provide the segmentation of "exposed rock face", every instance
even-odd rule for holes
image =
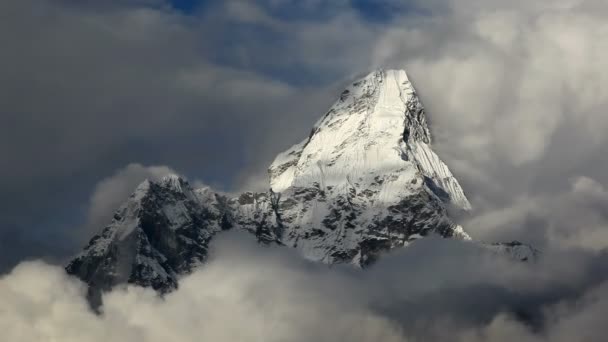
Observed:
[[[141,184],[130,198],[116,213],[113,220],[66,268],[69,273],[77,276],[89,284],[93,300],[102,291],[121,283],[133,283],[166,292],[177,287],[179,275],[188,273],[206,260],[209,243],[215,234],[228,229],[241,229],[249,232],[265,243],[275,243],[297,248],[305,258],[329,264],[348,263],[362,267],[367,266],[388,250],[406,246],[412,241],[433,233],[448,238],[471,239],[448,215],[448,208],[453,207],[468,211],[470,205],[460,186],[447,167],[431,149],[431,136],[422,105],[404,71],[382,70],[370,74],[346,89],[332,107],[315,125],[309,137],[278,156],[270,167],[270,190],[266,193],[244,193],[232,199],[206,188],[193,190],[187,182],[177,176],[169,176],[158,182],[147,181]]]
[[[223,198],[206,189],[193,190],[187,182],[176,176],[168,176],[157,182],[146,181],[139,186],[123,206],[117,210],[111,223],[98,235],[92,238],[86,248],[69,263],[66,269],[68,273],[76,275],[90,285],[92,300],[96,301],[100,291],[107,290],[118,284],[131,283],[153,288],[161,292],[167,292],[177,287],[177,278],[179,274],[188,273],[199,264],[205,261],[209,242],[214,234],[228,227],[225,215]]]

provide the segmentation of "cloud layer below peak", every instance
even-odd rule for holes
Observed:
[[[324,266],[305,262],[291,250],[279,247],[262,247],[245,234],[227,233],[214,245],[210,262],[191,275],[183,278],[177,291],[160,298],[152,290],[133,287],[116,289],[105,296],[101,314],[97,315],[88,308],[83,284],[66,276],[62,269],[39,262],[25,262],[0,279],[0,335],[4,340],[29,342],[59,340],[64,341],[197,341],[210,339],[227,342],[246,341],[446,341],[509,341],[515,339],[525,341],[592,341],[600,339],[606,330],[601,321],[608,309],[606,276],[598,273],[597,264],[606,262],[606,254],[582,254],[575,258],[560,259],[561,267],[548,267],[542,259],[538,265],[515,263],[467,243],[430,238],[387,258],[368,271],[360,271],[344,268],[329,269]],[[556,253],[552,258],[565,257]]]

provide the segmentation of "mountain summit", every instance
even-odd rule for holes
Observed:
[[[470,209],[470,205],[460,186],[447,167],[431,149],[431,136],[423,107],[405,71],[401,70],[375,71],[347,88],[325,116],[318,121],[307,139],[278,156],[270,168],[271,187],[274,192],[281,192],[291,187],[308,187],[317,182],[323,189],[332,188],[341,191],[354,188],[366,189],[375,184],[377,177],[385,178],[390,182],[382,188],[381,198],[387,202],[393,201],[407,193],[406,189],[415,191],[424,184],[431,185],[437,195],[465,210]],[[417,186],[411,186],[411,181],[421,179]],[[356,187],[352,181],[357,180]]]
[[[308,138],[277,156],[269,169],[270,182],[268,191],[263,193],[244,193],[232,199],[208,189],[193,189],[185,179],[171,175],[158,182],[144,181],[117,211],[111,223],[98,235],[92,238],[86,248],[65,269],[89,284],[92,298],[120,283],[131,283],[152,287],[164,293],[177,287],[179,275],[188,273],[206,260],[209,246],[215,234],[228,229],[249,231],[259,242],[279,244],[295,248],[306,258],[328,264],[346,263],[361,267],[370,266],[383,252],[406,246],[414,240],[433,234],[448,238],[471,239],[462,229],[449,218],[448,207],[470,210],[470,205],[460,185],[431,147],[432,139],[423,107],[404,70],[378,70],[357,81],[343,91],[336,103],[314,126]]]
[[[347,262],[363,266],[371,262],[382,251],[407,245],[411,240],[433,232],[445,237],[470,238],[448,218],[446,207],[453,206],[466,210],[471,207],[460,186],[447,167],[431,149],[431,136],[423,107],[404,70],[381,70],[372,73],[347,88],[333,106],[314,126],[309,137],[277,157],[269,169],[271,191],[277,202],[283,227],[281,243],[301,249],[305,257],[331,264]]]

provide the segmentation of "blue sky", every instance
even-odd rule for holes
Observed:
[[[335,2],[329,1],[324,1],[316,5],[312,9],[309,7],[304,8],[297,1],[278,6],[266,6],[274,16],[289,19],[320,20],[336,13],[331,10],[336,8]],[[398,5],[394,1],[372,0],[350,0],[350,6],[358,11],[362,18],[367,20],[381,22],[388,21],[405,9],[407,1],[403,2]],[[211,4],[223,1],[224,0],[168,0],[172,7],[186,14],[193,14]]]
[[[280,80],[296,86],[319,86],[343,77],[345,70],[312,67],[307,61],[290,50],[290,42],[294,40],[293,32],[284,32],[258,23],[220,22],[217,27],[216,46],[207,50],[209,60],[218,65],[247,70],[253,69],[273,79]],[[308,25],[323,24],[332,19],[345,13],[346,10],[354,11],[362,21],[371,25],[382,26],[390,23],[393,18],[411,9],[402,2],[398,5],[396,1],[384,0],[352,0],[348,2],[336,1],[320,1],[312,3],[303,1],[288,1],[280,2],[262,1],[250,2],[274,19],[286,22],[297,22]],[[202,16],[209,10],[215,9],[226,4],[224,0],[168,0],[173,8],[188,16]],[[270,60],[265,57],[258,57],[254,50],[265,46],[276,51]],[[247,52],[248,58],[243,58],[243,51]],[[289,62],[282,56],[289,55]],[[328,52],[333,46],[326,46]]]
[[[211,2],[213,0],[169,0],[169,3],[170,1],[172,7],[185,13],[189,14],[194,12],[199,8],[207,3]]]

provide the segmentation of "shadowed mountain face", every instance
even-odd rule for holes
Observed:
[[[165,292],[177,288],[177,276],[190,271],[205,260],[209,241],[215,233],[227,227],[223,199],[207,189],[193,190],[187,182],[176,176],[164,177],[161,182],[146,181],[140,185],[121,208],[115,212],[112,222],[98,235],[92,238],[87,246],[66,268],[69,273],[77,276],[89,284],[94,301],[98,300],[99,291],[109,290],[115,285],[123,283],[133,283]]]
[[[328,264],[347,263],[364,267],[374,262],[383,252],[406,246],[415,240],[434,233],[447,238],[471,239],[463,230],[449,218],[448,209],[470,210],[470,205],[462,189],[447,167],[431,148],[432,140],[423,107],[405,72],[401,70],[381,70],[372,73],[347,88],[332,107],[314,126],[308,138],[277,156],[269,169],[270,189],[265,193],[245,193],[233,199],[208,189],[192,189],[188,182],[177,176],[168,176],[158,182],[144,181],[116,213],[112,221],[67,267],[67,271],[89,284],[93,301],[98,301],[100,292],[122,283],[133,283],[166,292],[177,287],[179,275],[189,273],[206,259],[209,245],[215,234],[228,229],[247,230],[261,242],[278,244],[296,248],[306,258]],[[530,247],[518,245],[492,247],[497,251],[508,254],[516,249],[515,257],[522,260],[531,258],[536,253]]]

